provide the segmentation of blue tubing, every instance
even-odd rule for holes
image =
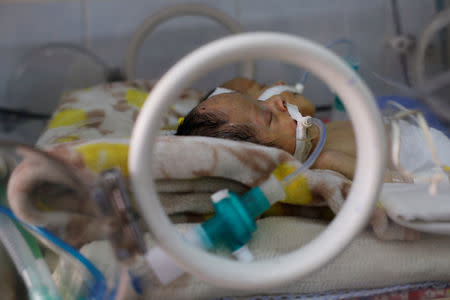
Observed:
[[[74,258],[78,261],[88,270],[95,280],[95,284],[91,289],[91,295],[90,299],[98,300],[103,299],[106,293],[106,283],[105,279],[103,275],[91,262],[75,249],[51,233],[47,230],[41,227],[36,226],[27,224],[18,219],[10,209],[0,204],[0,212],[6,215],[12,219],[19,222],[24,226],[35,233],[44,238],[48,241]]]

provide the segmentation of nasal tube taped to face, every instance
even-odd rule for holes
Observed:
[[[287,102],[286,106],[291,117],[297,122],[296,135],[296,146],[294,156],[303,163],[302,167],[293,173],[284,180],[283,181],[288,185],[295,177],[306,169],[310,168],[322,151],[326,138],[326,128],[323,122],[319,119],[308,116],[302,116],[297,106]],[[280,85],[268,89],[260,96],[258,100],[263,101],[267,100],[273,95],[282,93],[284,91],[290,91],[299,90],[299,87],[292,87],[284,85]],[[308,141],[307,133],[307,129],[312,126],[318,127],[319,135],[319,139],[314,151],[310,154],[311,146],[311,141]]]

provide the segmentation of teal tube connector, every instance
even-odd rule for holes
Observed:
[[[270,207],[270,203],[262,191],[259,187],[255,187],[241,197],[235,193],[227,190],[223,190],[213,195],[212,199],[215,216],[205,222],[201,225],[204,231],[210,240],[213,246],[224,244],[234,252],[247,244],[256,228],[255,218],[263,213]]]

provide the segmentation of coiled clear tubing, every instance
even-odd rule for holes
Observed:
[[[325,125],[321,120],[316,118],[312,118],[312,124],[318,128],[319,132],[319,140],[315,148],[307,160],[303,163],[301,167],[291,174],[283,179],[281,182],[284,186],[287,186],[293,182],[299,175],[312,166],[317,159],[322,150],[326,140],[326,129]]]

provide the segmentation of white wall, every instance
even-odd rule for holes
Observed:
[[[126,47],[138,25],[148,16],[158,10],[171,4],[190,2],[188,1],[156,0],[72,0],[63,2],[17,3],[0,3],[0,106],[14,105],[4,97],[8,79],[14,67],[25,53],[34,47],[50,42],[65,42],[74,43],[85,47],[103,59],[112,67],[122,67]],[[394,33],[390,0],[374,0],[370,1],[350,0],[333,1],[329,0],[236,0],[232,1],[205,0],[196,2],[208,4],[218,8],[236,19],[248,30],[265,30],[286,32],[302,36],[323,44],[339,37],[347,37],[355,43],[362,66],[361,74],[377,96],[393,92],[385,86],[365,72],[370,70],[398,81],[403,81],[396,53],[386,46],[386,41]],[[160,26],[144,43],[138,59],[137,73],[139,77],[152,78],[160,77],[170,66],[183,56],[200,45],[216,38],[226,35],[227,31],[210,20],[192,17],[184,17],[169,21]],[[417,34],[435,13],[434,1],[412,0],[399,0],[403,28],[406,33]],[[292,84],[301,78],[302,73],[295,68],[272,62],[259,62],[257,70],[257,80],[264,82],[283,80]],[[333,100],[331,93],[318,81],[310,78],[305,93],[318,105],[331,104]],[[198,85],[205,90],[235,75],[235,67],[228,67]],[[437,60],[438,53],[436,48],[434,55]]]

